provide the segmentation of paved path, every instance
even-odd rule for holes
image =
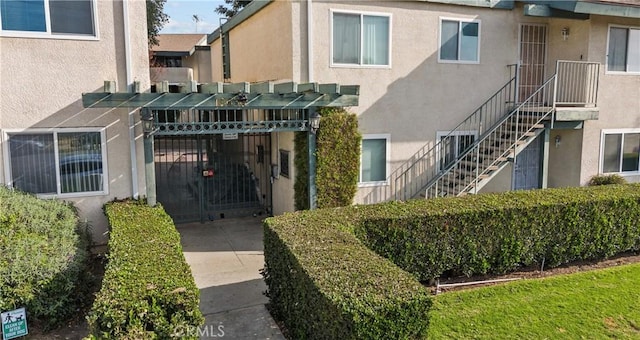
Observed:
[[[185,257],[191,267],[196,284],[200,290],[200,308],[206,319],[204,328],[200,330],[203,339],[215,338],[234,339],[285,339],[265,307],[268,300],[263,293],[267,288],[259,272],[263,267],[264,263],[262,239],[263,235],[261,218],[220,219],[203,224],[197,223],[178,225]]]

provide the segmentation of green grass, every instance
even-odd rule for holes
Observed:
[[[430,317],[429,338],[471,339],[592,339],[611,338],[636,339],[640,338],[640,264],[633,264],[605,269],[533,280],[519,281],[507,284],[462,291],[450,292],[435,297]]]

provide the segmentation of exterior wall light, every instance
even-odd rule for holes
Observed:
[[[146,138],[150,137],[155,131],[154,128],[154,115],[152,111],[147,109],[141,112],[141,119],[144,136]]]
[[[320,123],[321,115],[314,111],[310,116],[309,119],[310,130],[312,134],[316,134],[317,130],[319,129]]]
[[[570,31],[569,27],[564,27],[561,31],[562,38],[566,41],[569,37],[570,35]]]

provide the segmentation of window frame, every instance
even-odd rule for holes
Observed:
[[[438,58],[438,63],[465,64],[480,64],[481,58],[482,25],[480,19],[473,18],[445,17],[439,17],[438,38],[437,54]],[[461,23],[478,23],[478,37],[477,56],[477,60],[473,61],[465,60],[460,60],[461,36]],[[444,21],[454,21],[458,22],[458,34],[459,32],[458,41],[458,60],[441,59],[442,39],[442,25]]]
[[[390,166],[391,148],[391,134],[362,134],[362,141],[360,147],[360,161],[358,181],[358,187],[367,187],[382,186],[389,185]],[[363,167],[362,157],[363,153],[363,145],[365,140],[380,140],[385,139],[385,180],[381,181],[375,181],[363,182],[361,181],[362,177]]]
[[[625,134],[640,134],[640,129],[634,128],[629,128],[625,129],[604,129],[601,131],[600,150],[598,161],[599,165],[598,170],[600,174],[617,174],[624,177],[627,176],[636,176],[640,175],[640,161],[639,159],[638,170],[634,171],[622,171],[624,155],[623,148],[624,150],[624,140]],[[620,134],[622,135],[620,147],[620,171],[614,172],[604,172],[604,157],[605,139],[606,135],[611,135],[614,134]]]
[[[607,39],[605,53],[605,74],[616,75],[628,75],[635,76],[640,75],[640,71],[636,72],[624,71],[609,71],[609,50],[610,44],[611,28],[617,28],[626,29],[628,33],[631,30],[636,30],[640,31],[640,26],[633,26],[613,24],[609,24],[607,30]],[[627,57],[629,51],[627,49]],[[625,66],[626,67],[628,66],[628,62]],[[627,37],[629,40],[629,35]],[[628,41],[627,46],[628,48]]]
[[[62,33],[58,34],[51,32],[51,17],[49,4],[50,0],[44,0],[45,22],[46,31],[44,32],[25,31],[7,30],[2,30],[2,14],[0,10],[0,37],[32,38],[47,39],[70,40],[76,40],[97,41],[100,39],[99,30],[99,24],[97,4],[99,0],[90,0],[93,17],[93,35],[67,34]]]
[[[288,150],[283,149],[279,149],[279,171],[278,175],[285,178],[290,179],[291,177],[291,162],[290,151]]]
[[[459,147],[459,136],[473,136],[474,140],[474,144],[478,139],[478,131],[476,130],[449,131],[446,130],[440,130],[436,132],[436,145],[441,142],[441,138],[451,135],[456,137],[456,141],[455,150],[456,154],[455,157],[457,158],[460,152]],[[439,172],[445,170],[441,168],[441,162],[440,164],[441,157],[440,152],[440,148],[436,148],[436,165]]]
[[[52,194],[51,193],[33,194],[40,198],[67,198],[104,196],[109,194],[109,178],[108,167],[107,150],[106,127],[87,127],[85,128],[51,128],[5,129],[1,135],[2,139],[4,157],[5,177],[6,186],[13,187],[13,179],[11,165],[11,158],[9,146],[10,135],[31,134],[49,134],[53,135],[55,167],[56,175],[56,193]],[[92,133],[94,132],[100,133],[103,186],[103,191],[62,193],[61,182],[60,158],[58,140],[58,134],[63,133]]]
[[[392,65],[392,13],[356,11],[337,9],[330,9],[329,22],[329,30],[330,40],[329,53],[330,67],[335,68],[362,68],[385,69],[391,69]],[[358,64],[339,63],[335,63],[333,58],[334,50],[334,42],[333,38],[334,26],[334,14],[360,15],[360,60]],[[381,65],[363,64],[362,62],[363,56],[363,34],[362,25],[364,16],[383,17],[388,18],[388,38],[387,45],[388,49],[387,54],[388,61],[387,65]]]

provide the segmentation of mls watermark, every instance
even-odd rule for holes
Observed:
[[[224,325],[221,324],[217,325],[206,325],[195,327],[197,326],[178,326],[174,329],[173,336],[178,338],[183,337],[188,337],[211,338],[221,338],[225,336]]]

